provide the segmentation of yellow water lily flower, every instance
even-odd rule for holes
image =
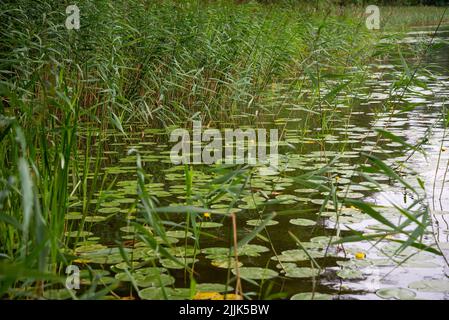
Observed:
[[[193,298],[193,300],[223,300],[224,298],[224,296],[217,292],[197,292]]]
[[[243,300],[243,297],[239,295],[235,294],[225,294],[224,296],[224,300]]]
[[[211,214],[208,212],[204,213],[203,216],[205,218],[209,218],[210,219],[211,218]]]
[[[357,252],[356,254],[355,252],[355,258],[359,260],[365,259],[366,256],[365,253],[361,252]]]

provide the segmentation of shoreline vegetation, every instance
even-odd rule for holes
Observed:
[[[285,175],[277,190],[255,194],[266,183],[250,184],[255,172],[248,166],[213,166],[212,180],[204,178],[202,170],[185,165],[171,170],[159,167],[165,160],[136,145],[150,136],[154,138],[145,145],[150,149],[166,144],[171,129],[192,127],[192,121],[201,121],[208,128],[242,127],[273,122],[292,107],[302,113],[299,151],[306,151],[311,143],[323,150],[325,136],[347,120],[339,120],[339,106],[352,104],[359,89],[366,87],[372,64],[391,59],[417,61],[415,65],[404,63],[403,77],[394,81],[393,92],[412,86],[424,86],[413,73],[429,50],[426,46],[403,48],[395,42],[416,26],[449,26],[449,15],[445,7],[423,6],[379,6],[381,11],[381,30],[367,30],[365,7],[356,5],[339,6],[325,1],[317,1],[315,5],[291,1],[267,3],[226,1],[165,1],[127,0],[77,1],[80,11],[81,30],[67,30],[64,25],[66,1],[18,0],[0,3],[0,299],[212,299],[289,298],[284,294],[262,290],[249,294],[242,289],[241,277],[253,276],[253,281],[275,278],[266,267],[241,267],[241,256],[255,257],[276,247],[264,232],[273,222],[276,212],[258,212],[247,229],[237,230],[240,200],[246,201],[245,211],[255,209],[263,196],[268,199],[264,206],[291,200],[286,194],[282,199],[282,183],[289,185],[294,180]],[[416,206],[401,210],[404,217],[400,225],[395,225],[361,200],[349,199],[339,202],[337,194],[357,192],[337,188],[340,173],[336,177],[331,162],[311,173],[304,173],[294,178],[301,188],[314,188],[323,194],[319,215],[350,208],[358,210],[388,227],[373,235],[355,235],[347,241],[386,240],[393,237],[400,246],[396,253],[412,248],[441,256],[441,250],[422,239],[428,227],[428,208],[418,187],[403,180],[401,175],[371,154],[359,158],[374,173],[387,175],[391,181],[397,181],[415,197]],[[279,262],[287,275],[302,273],[315,279],[322,270],[316,260],[327,257],[330,245],[342,245],[341,229],[336,228],[333,236],[313,242],[293,234],[284,234],[311,263],[306,267],[289,270],[288,259]],[[228,247],[206,251],[216,265],[228,270],[226,283],[203,284],[195,281],[197,256],[205,252],[199,239],[219,237],[208,232],[215,224],[224,224]],[[176,189],[184,201],[180,206],[163,205],[168,188],[164,183],[181,174],[183,184]],[[81,267],[81,292],[65,289],[69,265]],[[403,147],[405,152],[420,151],[420,146],[410,146],[401,138],[385,130],[378,135]],[[95,225],[119,220],[127,234],[124,238],[116,237],[117,222],[111,223],[103,230]],[[113,143],[121,147],[123,168],[111,167],[116,153]],[[372,112],[396,113],[394,100]],[[311,222],[299,219],[290,223],[304,226]],[[281,125],[282,136],[288,138],[289,128]],[[176,278],[170,274],[172,269],[185,272]],[[147,162],[157,167],[155,172],[148,172]],[[253,244],[254,239],[264,241],[264,246]],[[124,174],[128,180],[123,181],[114,174]],[[112,192],[118,187],[123,192],[118,196]],[[447,113],[441,120],[447,125]],[[226,205],[216,203],[225,199]]]

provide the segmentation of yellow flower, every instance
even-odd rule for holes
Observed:
[[[365,259],[366,256],[365,253],[361,252],[357,252],[356,254],[355,252],[355,258],[359,260]]]
[[[207,212],[203,214],[204,218],[209,218],[210,219],[211,218],[211,214],[208,212]]]
[[[216,292],[197,292],[193,298],[193,300],[222,300],[225,298],[220,293]]]
[[[243,300],[243,297],[239,295],[233,294],[225,294],[224,299],[227,300]]]

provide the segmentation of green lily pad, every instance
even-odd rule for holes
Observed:
[[[169,288],[149,287],[139,291],[139,297],[144,300],[162,300],[166,299],[171,300],[185,300],[190,298],[190,289],[178,288],[173,289]],[[164,294],[165,291],[165,296]]]
[[[280,204],[293,204],[297,202],[298,201],[298,197],[294,195],[284,194],[276,196],[276,200],[278,200],[282,203]]]
[[[233,290],[235,289],[231,286],[226,286],[225,284],[215,283],[201,283],[196,285],[196,290],[199,292],[228,292]]]
[[[195,253],[198,254],[200,253],[200,249],[196,249],[196,252],[194,247],[189,246],[185,247],[183,246],[181,247],[172,247],[167,249],[168,252],[174,256],[179,257],[184,257],[193,256]]]
[[[66,220],[78,220],[82,219],[83,215],[79,212],[70,212],[66,214],[65,217]]]
[[[172,276],[166,274],[154,275],[148,275],[136,274],[136,284],[140,287],[153,287],[168,286],[174,284],[175,280]]]
[[[341,270],[337,271],[337,276],[338,276],[343,279],[351,279],[349,280],[363,279],[365,278],[360,270],[349,268],[344,268]]]
[[[77,253],[82,254],[96,251],[97,250],[103,249],[107,249],[107,247],[103,245],[99,244],[85,244],[87,245],[82,245],[76,248],[75,251]]]
[[[107,214],[111,214],[115,213],[120,212],[120,207],[106,207],[98,209],[99,214],[100,213]]]
[[[320,270],[316,268],[300,267],[297,267],[293,268],[286,268],[286,273],[284,274],[288,277],[297,278],[303,278],[316,277],[320,275]]]
[[[236,267],[236,260],[233,258],[227,259],[229,258],[219,258],[211,261],[211,264],[216,267],[225,269],[234,268]],[[239,261],[237,265],[239,267],[243,266],[243,263]]]
[[[260,253],[262,253],[270,251],[268,248],[260,245],[248,244],[244,245],[239,247],[238,248],[237,252],[239,256],[245,256],[256,257],[260,256]]]
[[[86,223],[87,222],[93,223],[100,222],[107,220],[107,218],[103,216],[87,216],[85,219]]]
[[[196,224],[201,228],[218,228],[223,226],[223,224],[215,222],[203,221]]]
[[[376,295],[384,299],[390,299],[392,298],[400,300],[412,300],[416,297],[416,293],[414,291],[404,288],[400,288],[395,287],[391,288],[382,288],[376,291]]]
[[[244,278],[255,280],[264,280],[274,278],[278,276],[278,272],[275,271],[270,269],[257,267],[243,267],[238,269],[241,277]],[[231,270],[235,276],[237,274],[235,269]]]
[[[190,264],[194,263],[194,262],[198,261],[197,259],[189,258],[181,258],[177,260],[182,264],[180,264],[175,262],[175,261],[168,259],[164,259],[160,260],[160,264],[161,263],[163,267],[170,269],[183,269]]]
[[[260,226],[264,221],[265,220],[257,219],[251,219],[253,220],[248,220],[246,223],[251,226]],[[270,220],[264,225],[267,226],[271,226],[276,225],[280,222],[274,220]]]
[[[291,219],[289,222],[292,224],[300,226],[312,226],[316,224],[316,222],[312,220],[308,219],[298,218],[294,219]]]
[[[88,237],[93,235],[93,233],[92,232],[84,231],[69,231],[65,233],[66,238],[67,237],[74,237],[72,238],[79,237]]]
[[[332,300],[332,295],[328,294],[319,293],[315,292],[306,292],[302,293],[298,293],[294,295],[289,299],[291,300]]]
[[[191,237],[192,235],[192,233],[188,231],[186,232],[183,230],[169,230],[171,231],[167,231],[166,234],[168,237],[179,238],[183,239],[187,237]]]

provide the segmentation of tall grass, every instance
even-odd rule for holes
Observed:
[[[306,124],[313,123],[315,114],[319,114],[322,131],[331,126],[332,112],[337,104],[335,97],[341,90],[359,85],[365,78],[356,75],[350,84],[342,80],[335,84],[352,67],[362,67],[376,54],[375,41],[380,35],[365,31],[359,6],[340,12],[338,8],[321,3],[319,8],[305,4],[259,4],[254,2],[238,5],[230,1],[163,1],[127,0],[77,1],[81,11],[81,29],[68,31],[64,25],[67,1],[16,0],[1,2],[0,7],[0,245],[0,295],[41,297],[49,283],[63,284],[62,276],[67,265],[75,258],[68,249],[73,245],[65,236],[66,232],[82,232],[91,201],[95,193],[107,188],[106,178],[101,178],[101,153],[107,129],[113,128],[124,133],[133,131],[135,122],[144,122],[153,127],[163,127],[173,124],[181,125],[190,119],[200,116],[207,122],[230,121],[233,115],[271,113],[275,105],[277,112],[293,100],[297,101],[301,96],[285,96],[273,89],[275,84],[283,83],[290,93],[306,85],[311,88]],[[156,234],[150,234],[138,223],[139,237],[154,249],[176,262],[183,264],[182,259],[175,258],[155,241],[155,236],[165,237],[164,223],[159,219],[157,206],[146,190],[144,173],[138,163],[138,194],[143,223],[152,226]],[[211,191],[210,198],[218,197],[236,186],[246,185],[246,176],[238,169],[221,182],[221,187]],[[79,225],[66,221],[70,197],[78,197],[83,217]],[[187,205],[185,227],[194,232],[197,241],[201,233],[196,224],[198,213],[205,211]],[[226,214],[234,221],[233,239],[230,246],[237,261],[236,247],[247,242],[263,230],[263,224],[244,239],[237,239],[235,217]],[[193,172],[186,169],[187,191],[191,188]],[[96,293],[95,288],[84,297],[96,297],[107,292]],[[98,149],[96,155],[89,154],[94,143]],[[242,294],[237,276],[237,293]],[[195,272],[187,269],[191,279]],[[321,95],[324,87],[329,93]]]

